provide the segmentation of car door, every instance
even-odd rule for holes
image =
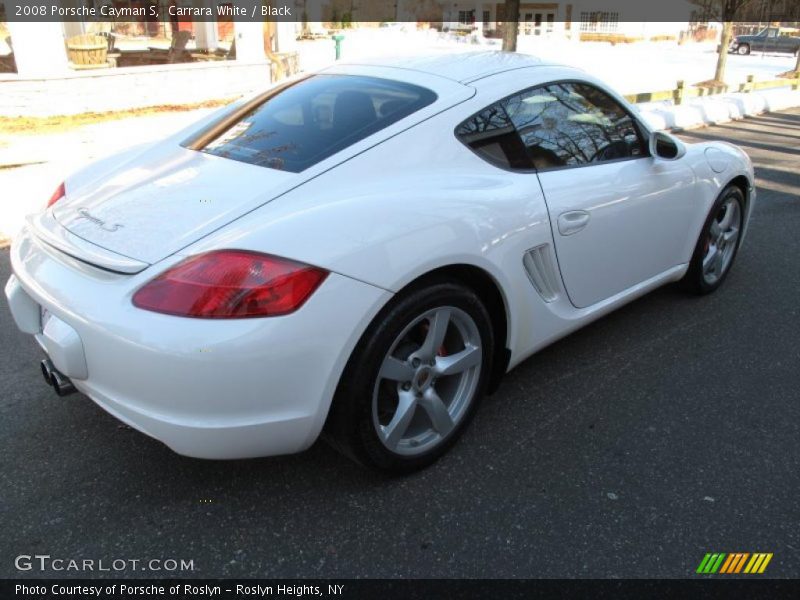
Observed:
[[[771,29],[766,30],[766,35],[761,39],[762,45],[761,50],[767,52],[775,52],[778,47],[778,33],[777,29]]]
[[[526,155],[535,167],[548,208],[558,261],[565,287],[572,303],[579,308],[591,306],[658,275],[686,260],[682,254],[687,245],[690,224],[696,212],[696,202],[693,196],[694,174],[686,160],[664,161],[650,157],[644,129],[628,111],[608,93],[585,82],[565,81],[543,85],[506,99],[505,108],[525,147]]]
[[[765,51],[765,41],[767,38],[767,31],[763,31],[755,35],[751,36],[749,43],[751,52],[761,51]]]

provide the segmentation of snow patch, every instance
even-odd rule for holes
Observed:
[[[800,91],[787,88],[746,93],[731,93],[692,99],[678,106],[669,101],[638,104],[637,108],[643,119],[652,129],[690,129],[710,125],[724,123],[750,116],[800,106]]]

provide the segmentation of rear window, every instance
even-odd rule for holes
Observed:
[[[400,82],[378,78],[346,75],[315,75],[278,90],[223,131],[195,149],[214,155],[265,167],[293,172],[300,172],[434,102],[437,95],[428,89]]]

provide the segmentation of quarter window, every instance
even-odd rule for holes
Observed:
[[[484,159],[498,166],[508,168],[525,169],[532,167],[526,154],[525,149],[502,103],[497,103],[470,117],[456,129],[456,136]]]

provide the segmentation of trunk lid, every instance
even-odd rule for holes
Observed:
[[[157,148],[135,164],[111,174],[100,183],[71,190],[67,181],[67,198],[54,206],[54,216],[59,223],[73,234],[100,247],[137,260],[152,264],[245,214],[306,179],[300,175],[261,167],[172,146],[169,150]]]

